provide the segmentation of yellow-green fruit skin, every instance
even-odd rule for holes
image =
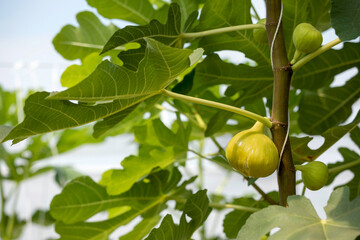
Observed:
[[[296,169],[301,171],[302,173],[302,179],[305,186],[309,189],[315,191],[320,189],[327,183],[328,179],[328,169],[326,165],[324,163],[316,161],[314,161],[302,166],[296,166]]]
[[[263,44],[267,44],[268,42],[267,33],[265,28],[263,29],[253,29],[253,36],[256,42]],[[263,24],[265,27],[266,21],[266,19],[265,18],[258,21],[257,24]]]
[[[309,53],[314,51],[318,49],[321,45],[323,40],[321,32],[319,31],[309,23],[302,23],[298,25],[297,25],[293,33],[293,42],[297,50],[303,53]]]
[[[277,148],[270,138],[266,136],[263,132],[264,125],[258,121],[251,129],[240,132],[233,137],[229,142],[226,148],[226,157],[230,165],[244,175],[248,177],[266,177],[270,175],[277,169],[279,160]]]

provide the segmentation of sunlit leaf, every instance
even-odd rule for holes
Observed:
[[[106,42],[110,37],[117,29],[117,27],[111,24],[108,26],[103,25],[97,17],[93,13],[89,12],[82,12],[77,15],[77,20],[79,24],[79,27],[75,27],[71,25],[67,25],[63,27],[53,40],[54,47],[63,57],[69,60],[79,59],[83,59],[88,55],[94,52],[98,52],[99,53]]]
[[[177,170],[171,176],[169,171],[163,170],[153,173],[147,177],[148,181],[140,181],[136,183],[126,192],[120,195],[112,196],[108,195],[104,186],[100,185],[92,180],[90,177],[85,176],[77,178],[68,183],[60,194],[53,198],[50,209],[51,214],[55,219],[60,220],[66,223],[73,223],[85,220],[99,212],[117,207],[128,206],[135,209],[148,202],[152,202],[154,200],[159,200],[165,194],[173,188],[177,186],[181,178],[181,173]]]
[[[134,72],[111,63],[107,61],[102,62],[90,76],[75,86],[57,94],[51,96],[51,99],[62,99],[60,100],[48,100],[49,93],[45,92],[36,93],[30,96],[26,101],[24,110],[26,115],[25,120],[11,131],[5,140],[15,139],[15,143],[20,141],[27,137],[35,135],[78,126],[109,117],[150,97],[158,94],[180,74],[189,67],[193,57],[189,57],[193,52],[189,50],[176,49],[164,45],[151,39],[147,39],[148,43],[148,48],[147,55],[141,63],[142,68],[138,72]],[[61,101],[64,99],[79,100],[84,101],[95,102],[99,100],[115,100],[111,102],[95,105],[78,104],[68,101]],[[199,51],[195,51],[195,56],[200,57]],[[93,88],[96,84],[99,88]]]
[[[158,167],[163,168],[168,166],[173,163],[175,159],[173,150],[170,148],[162,150],[154,149],[149,152],[149,156],[134,156],[132,155],[124,159],[121,163],[123,169],[114,169],[106,171],[103,175],[102,179],[101,184],[106,185],[107,191],[110,195],[116,195],[126,191],[139,179],[145,176],[150,173],[153,168]]]
[[[166,5],[159,9],[160,10],[155,10],[148,0],[143,0],[91,0],[87,0],[89,5],[96,8],[99,13],[103,16],[107,18],[114,19],[120,19],[136,23],[136,24],[143,25],[149,23],[153,19],[157,19],[162,22],[166,19],[166,15],[167,7]]]
[[[17,114],[15,104],[16,106],[16,92],[7,91],[3,90],[1,86],[0,87],[0,125],[6,124],[15,125],[17,122]]]
[[[319,218],[309,199],[302,196],[290,196],[288,200],[289,207],[270,206],[251,215],[246,223],[239,232],[237,239],[241,240],[260,239],[274,228],[278,227],[281,229],[270,236],[268,240],[276,240],[291,239],[295,240],[308,239],[333,239],[352,240],[360,234],[360,205],[360,199],[359,197],[349,203],[349,189],[345,187],[335,190],[331,195],[325,210],[328,218],[324,219]]]
[[[93,73],[87,78],[82,81],[78,84],[62,92],[53,94],[49,99],[64,100],[76,100],[86,102],[107,101],[121,99],[129,99],[152,96],[158,94],[166,87],[180,74],[190,66],[189,56],[194,52],[187,49],[177,49],[169,47],[147,37],[147,50],[144,58],[139,64],[139,70],[135,72],[106,61],[99,65]]]
[[[82,64],[83,65],[79,65],[75,64],[68,67],[63,73],[61,77],[61,83],[63,87],[71,87],[77,84],[84,79],[90,75],[101,62],[102,61],[102,57],[100,57],[98,52],[94,52],[85,57]]]
[[[195,179],[186,180],[183,184],[178,185],[181,178],[180,172],[176,170],[171,174],[166,170],[153,173],[153,174],[147,177],[147,181],[140,181],[133,186],[129,191],[117,196],[108,196],[104,187],[96,183],[88,177],[81,177],[72,181],[63,189],[62,193],[56,196],[51,203],[51,213],[54,218],[62,221],[58,221],[55,226],[55,230],[61,235],[61,239],[75,239],[79,238],[94,239],[107,239],[109,235],[113,231],[120,226],[127,224],[137,216],[141,215],[151,218],[145,213],[159,214],[159,211],[150,211],[155,208],[161,210],[161,206],[170,198],[175,195],[184,190],[185,186]],[[121,206],[129,206],[131,209],[122,214],[104,221],[92,222],[82,222],[98,212]]]
[[[178,41],[177,39],[182,30],[181,27],[181,19],[183,19],[181,15],[180,7],[176,4],[171,4],[169,8],[168,16],[166,24],[163,24],[156,20],[151,21],[148,25],[140,26],[128,26],[124,28],[120,29],[113,34],[104,47],[102,53],[106,52],[119,46],[129,43],[137,43],[142,46],[138,49],[126,51],[119,54],[119,58],[124,62],[124,66],[130,69],[135,71],[138,67],[139,62],[143,58],[145,54],[146,44],[145,37],[155,39],[160,42],[167,45],[174,45]]]
[[[213,0],[211,1],[207,1],[204,6],[201,13],[199,26],[197,27],[197,31],[203,31],[218,28],[252,23],[250,11],[251,4],[250,0],[239,1],[227,0]],[[255,61],[260,65],[270,65],[269,48],[266,44],[259,44],[254,40],[252,30],[241,30],[228,33],[209,36],[202,38],[199,44],[200,47],[204,48],[206,53],[223,50],[235,50],[243,52],[249,58]]]

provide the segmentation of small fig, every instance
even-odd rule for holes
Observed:
[[[328,179],[328,169],[326,165],[324,163],[316,161],[312,161],[305,165],[297,165],[295,166],[296,170],[298,170],[302,172],[302,179],[305,186],[309,189],[315,191],[320,189],[327,183]]]
[[[263,24],[264,26],[264,28],[258,29],[253,29],[253,36],[256,42],[263,44],[267,44],[268,42],[267,33],[265,28],[266,20],[265,18],[258,21],[257,24]]]
[[[321,32],[319,31],[309,23],[300,23],[302,24],[297,25],[293,33],[293,42],[295,46],[296,50],[302,53],[309,53],[314,51],[320,47],[321,45],[323,40]]]
[[[256,122],[254,126],[250,129],[240,132],[233,137],[229,142],[226,148],[226,157],[230,165],[237,170],[247,177],[251,176],[256,178],[269,176],[276,170],[278,166],[279,160],[278,152],[276,146],[270,138],[264,134],[264,126],[261,122]]]

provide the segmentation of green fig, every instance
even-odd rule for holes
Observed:
[[[304,165],[297,165],[295,166],[296,170],[298,170],[302,172],[302,179],[305,186],[309,189],[315,191],[320,189],[327,183],[328,179],[328,170],[327,166],[323,163],[318,161],[314,161]]]
[[[278,152],[276,146],[270,138],[264,134],[264,126],[261,122],[256,122],[254,126],[250,129],[240,132],[233,137],[229,142],[226,148],[226,157],[230,165],[235,169],[244,175],[248,177],[256,177],[256,178],[269,176],[276,170],[278,166],[279,160]]]
[[[256,42],[263,44],[268,44],[268,39],[266,30],[265,28],[266,20],[265,18],[258,21],[257,24],[261,24],[264,25],[264,28],[258,29],[253,29],[253,36]]]
[[[302,53],[309,53],[314,51],[318,49],[321,45],[323,40],[321,32],[319,31],[309,23],[302,23],[298,25],[297,25],[293,33],[293,42],[295,46],[296,50]]]

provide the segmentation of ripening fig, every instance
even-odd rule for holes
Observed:
[[[318,190],[324,186],[327,183],[328,179],[328,169],[326,165],[324,163],[316,161],[312,161],[305,165],[297,165],[295,166],[296,170],[298,170],[302,172],[302,179],[305,186],[309,189],[314,191]]]
[[[253,36],[256,42],[263,44],[267,44],[268,42],[267,33],[265,28],[259,29],[253,29]],[[265,27],[266,22],[266,19],[265,18],[258,21],[257,24],[263,24],[264,26]]]
[[[302,53],[309,53],[314,51],[320,47],[322,43],[323,40],[321,32],[319,31],[309,23],[302,23],[298,25],[297,25],[293,33],[293,42],[295,46],[296,50],[297,50]]]
[[[230,165],[244,175],[248,177],[256,177],[256,178],[269,176],[277,169],[279,160],[278,152],[276,146],[270,138],[264,134],[264,125],[260,122],[256,122],[254,126],[250,129],[240,132],[233,137],[229,142],[226,148],[226,157]]]

